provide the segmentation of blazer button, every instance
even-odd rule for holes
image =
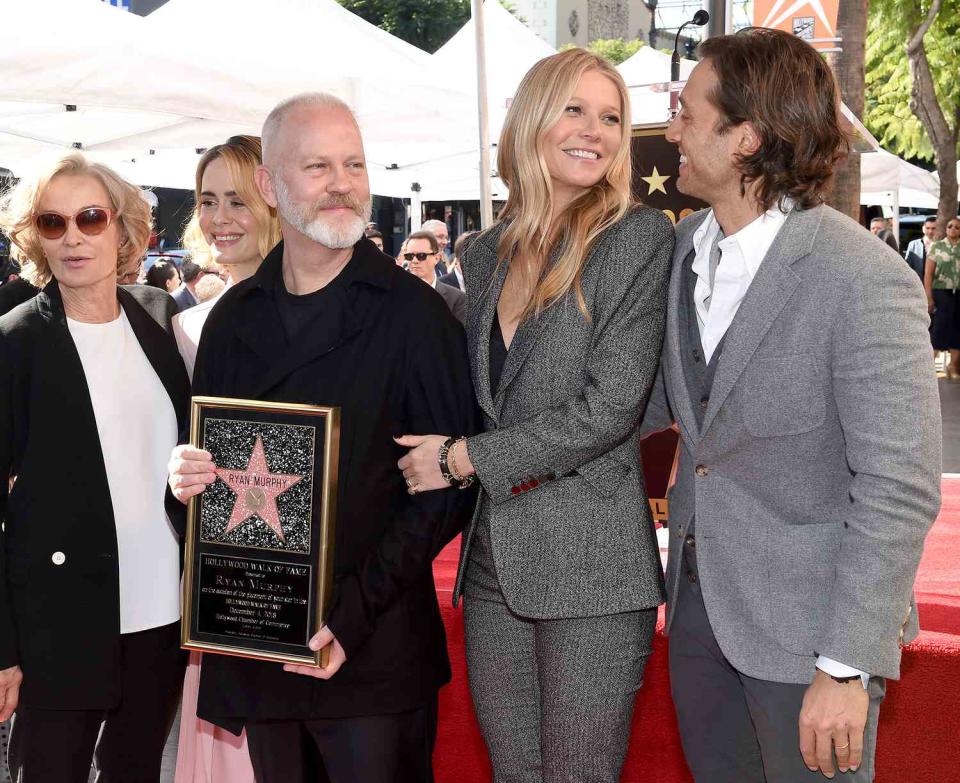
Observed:
[[[709,397],[705,396],[700,401],[700,405],[701,409],[706,410],[708,406],[709,402]]]
[[[704,477],[708,475],[709,471],[705,465],[700,464],[696,466],[695,471],[696,475],[700,477]]]
[[[55,565],[59,566],[65,563],[66,558],[64,552],[58,551],[52,554],[51,560]]]

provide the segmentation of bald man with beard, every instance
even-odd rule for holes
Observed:
[[[255,177],[266,202],[278,210],[283,238],[254,276],[227,290],[209,316],[197,354],[194,394],[341,407],[341,423],[333,595],[325,625],[310,642],[311,649],[332,646],[328,666],[318,669],[208,654],[204,656],[197,715],[236,733],[246,727],[252,763],[259,783],[329,780],[333,783],[422,783],[432,780],[431,756],[436,727],[438,690],[451,676],[431,565],[434,556],[465,526],[472,493],[453,489],[410,495],[396,464],[403,453],[390,436],[404,432],[476,432],[477,423],[463,330],[436,293],[405,272],[363,235],[371,204],[362,140],[355,118],[344,103],[326,94],[304,94],[282,102],[268,116],[262,132],[264,164]],[[216,479],[209,453],[180,445],[171,459],[170,488],[184,503]],[[323,773],[310,760],[320,757]]]

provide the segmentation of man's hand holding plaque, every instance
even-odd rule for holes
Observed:
[[[168,483],[173,494],[180,502],[186,504],[188,500],[204,491],[208,485],[217,479],[216,468],[210,453],[188,444],[178,446],[174,449],[168,467]]]
[[[286,664],[291,671],[326,679],[335,674],[346,658],[324,621],[332,580],[332,550],[339,426],[339,409],[308,405],[197,397],[193,401],[191,444],[175,447],[169,463],[169,486],[175,498],[189,505],[184,580],[183,646],[189,649],[270,660]]]

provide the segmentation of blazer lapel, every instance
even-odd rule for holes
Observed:
[[[176,349],[172,337],[146,311],[135,299],[133,295],[122,288],[118,288],[118,298],[134,333],[143,351],[169,396],[177,417],[179,431],[184,432],[187,425],[190,385],[182,359]]]
[[[724,338],[724,343],[700,435],[706,433],[714,418],[766,334],[799,284],[801,278],[789,267],[796,261],[808,254],[813,246],[822,216],[821,207],[807,210],[793,210],[763,260]]]
[[[488,238],[483,238],[474,244],[468,263],[482,264],[489,271],[479,296],[476,318],[471,319],[468,312],[468,325],[471,341],[477,347],[474,355],[476,364],[473,368],[478,402],[483,411],[495,421],[498,417],[498,411],[494,403],[489,372],[490,352],[490,335],[497,308],[497,304],[507,275],[508,268],[506,262],[497,266],[496,245],[501,231],[495,229]],[[501,377],[500,388],[504,385]]]

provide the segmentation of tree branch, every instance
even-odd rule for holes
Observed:
[[[926,34],[939,12],[942,4],[942,0],[933,0],[926,19],[917,29],[908,42],[906,48],[908,55],[912,55],[917,48],[922,46],[923,40]]]

